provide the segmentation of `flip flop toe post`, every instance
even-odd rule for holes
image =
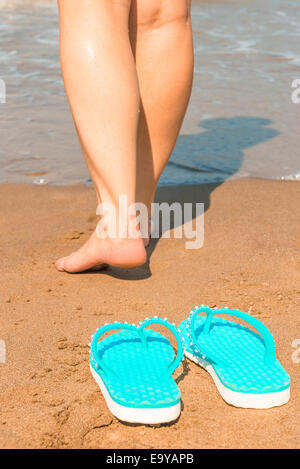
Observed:
[[[184,341],[185,356],[208,371],[212,377],[221,395],[226,402],[236,407],[253,408],[269,408],[282,405],[288,402],[290,397],[290,380],[289,376],[276,357],[274,340],[269,330],[258,319],[237,310],[223,309],[213,309],[204,306],[195,308],[187,319],[180,324],[179,329]],[[218,315],[229,315],[241,319],[251,325],[258,333],[240,324],[215,316]],[[199,316],[202,312],[207,316]]]
[[[155,317],[151,319],[147,319],[138,326],[119,322],[108,324],[98,329],[92,338],[90,354],[90,370],[99,387],[112,414],[122,421],[134,423],[151,424],[167,423],[175,420],[179,417],[181,410],[181,397],[179,389],[171,375],[181,363],[183,356],[183,345],[181,337],[176,327],[167,320]],[[168,339],[158,332],[146,328],[154,324],[163,325],[171,331],[176,339],[178,348],[176,358],[172,346]],[[114,330],[119,330],[101,339],[103,335]]]

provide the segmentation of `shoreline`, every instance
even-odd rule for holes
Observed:
[[[193,3],[192,14],[194,37],[195,61],[193,89],[187,112],[175,147],[170,160],[162,176],[162,182],[177,184],[183,182],[202,182],[203,178],[218,179],[236,176],[300,179],[297,149],[299,145],[297,118],[299,107],[293,101],[294,94],[292,84],[299,76],[299,58],[298,47],[300,16],[295,0],[286,5],[282,0],[275,0],[271,9],[268,1],[261,2],[213,1]],[[49,183],[85,182],[89,176],[81,151],[63,84],[59,59],[59,30],[57,8],[37,8],[28,6],[23,8],[24,0],[21,7],[14,7],[9,15],[6,9],[0,9],[3,14],[2,43],[3,69],[1,73],[2,85],[0,96],[6,103],[1,104],[1,126],[4,137],[1,155],[1,181],[18,181],[28,183],[41,176]]]
[[[72,251],[82,244],[94,227],[96,202],[93,189],[85,186],[39,186],[15,184],[0,184],[0,222],[1,232],[0,339],[5,341],[7,357],[5,364],[0,364],[0,448],[110,448],[299,448],[300,427],[297,415],[300,399],[299,365],[292,361],[293,341],[300,338],[299,300],[300,294],[300,185],[293,181],[278,181],[254,179],[241,179],[213,185],[166,187],[159,189],[158,201],[202,202],[206,203],[204,247],[198,250],[185,250],[184,239],[161,239],[150,248],[151,259],[148,264],[133,271],[110,268],[102,272],[71,275],[57,272],[54,267],[56,257]],[[223,402],[208,374],[188,361],[176,372],[184,406],[180,419],[174,425],[157,428],[123,425],[111,416],[98,389],[89,373],[88,358],[90,336],[102,323],[117,320],[136,322],[149,315],[162,315],[178,325],[198,303],[239,308],[262,320],[271,331],[276,341],[278,358],[291,376],[291,401],[285,406],[264,411],[232,408]]]

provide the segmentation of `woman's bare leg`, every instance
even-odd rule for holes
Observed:
[[[136,70],[128,33],[128,22],[131,0],[58,0],[60,17],[60,47],[62,71],[66,90],[77,130],[98,197],[103,202],[113,205],[118,217],[119,209],[119,196],[126,195],[128,206],[135,203],[136,189],[136,145],[140,99]],[[145,263],[146,255],[142,239],[123,239],[113,238],[99,239],[95,231],[86,244],[76,252],[57,261],[55,266],[60,270],[75,272],[85,270],[102,263],[106,263],[123,267],[133,267]]]
[[[187,107],[191,92],[193,77],[193,44],[190,14],[190,0],[132,0],[132,4],[130,16],[130,36],[132,47],[135,57],[142,103],[139,124],[137,156],[137,201],[145,203],[149,207],[153,200],[159,178],[168,161],[177,139]]]

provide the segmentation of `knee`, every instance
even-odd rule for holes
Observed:
[[[186,23],[190,17],[190,0],[133,0],[132,5],[132,10],[133,26],[139,28],[146,29],[156,29],[167,24],[179,22],[183,22]]]

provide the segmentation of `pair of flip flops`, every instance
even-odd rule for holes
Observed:
[[[92,337],[90,355],[90,367],[92,375],[98,384],[112,414],[122,421],[134,423],[159,424],[174,421],[181,415],[181,396],[180,391],[172,375],[183,359],[183,355],[202,367],[210,373],[223,399],[231,405],[238,407],[263,409],[282,405],[288,402],[290,395],[290,380],[289,376],[276,357],[274,340],[270,332],[258,319],[237,310],[217,309],[201,306],[194,309],[188,318],[181,323],[178,329],[166,319],[156,317],[143,321],[139,325],[117,322],[101,326]],[[166,337],[148,327],[155,324],[164,326],[172,332],[177,342],[177,354],[175,355],[172,345]],[[257,331],[223,318],[214,317],[218,315],[229,315],[245,321]],[[101,336],[113,330],[120,330],[101,340]]]

